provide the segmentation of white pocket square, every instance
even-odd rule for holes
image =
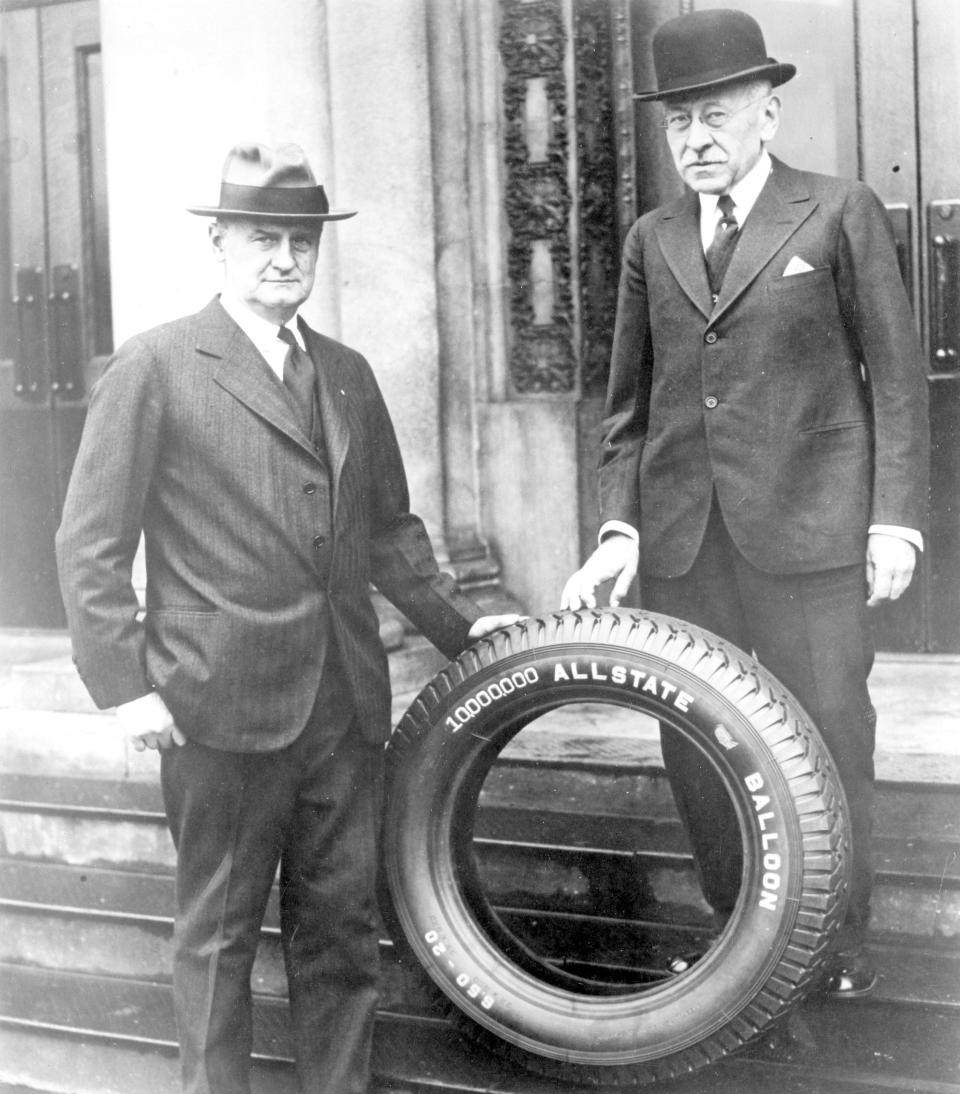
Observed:
[[[791,276],[812,270],[814,268],[798,256],[794,255],[789,261],[783,273],[783,277]]]

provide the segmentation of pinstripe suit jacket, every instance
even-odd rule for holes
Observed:
[[[296,422],[282,386],[243,332],[214,300],[203,311],[136,336],[121,348],[95,387],[57,538],[61,582],[78,670],[99,707],[115,705],[157,689],[186,736],[215,747],[251,752],[282,747],[299,735],[314,703],[328,643],[335,641],[366,736],[379,741],[389,734],[389,678],[369,586],[371,581],[449,657],[458,654],[479,611],[438,568],[421,520],[410,513],[405,475],[392,424],[371,370],[361,355],[306,328],[305,337],[316,366],[332,499],[314,485],[325,472],[323,461]],[[142,530],[147,569],[146,616],[140,615],[130,572]]]

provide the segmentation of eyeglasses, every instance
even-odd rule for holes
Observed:
[[[767,96],[763,95],[748,102],[733,110],[728,110],[712,107],[699,115],[699,120],[711,129],[718,130],[724,127],[730,120],[734,116]],[[692,123],[692,116],[689,112],[677,111],[668,114],[658,123],[660,127],[674,133],[681,133],[689,129]]]

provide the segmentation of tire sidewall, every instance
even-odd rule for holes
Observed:
[[[591,1064],[632,1064],[683,1050],[724,1027],[759,994],[779,964],[794,928],[803,884],[802,830],[782,761],[791,747],[781,714],[746,684],[742,696],[650,651],[585,642],[550,645],[509,655],[470,673],[426,712],[412,713],[417,744],[392,764],[385,833],[386,862],[394,909],[408,943],[431,978],[466,1016],[492,1033],[538,1055]],[[671,725],[702,749],[726,782],[744,833],[744,875],[738,904],[720,941],[691,971],[660,988],[610,997],[580,995],[543,982],[510,961],[479,926],[457,883],[454,840],[464,824],[472,825],[478,767],[484,772],[521,725],[543,710],[577,702],[611,703],[642,711]]]

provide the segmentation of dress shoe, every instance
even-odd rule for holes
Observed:
[[[827,998],[838,999],[853,999],[865,997],[872,992],[879,980],[871,958],[864,950],[853,953],[836,954],[827,963],[820,993]]]

